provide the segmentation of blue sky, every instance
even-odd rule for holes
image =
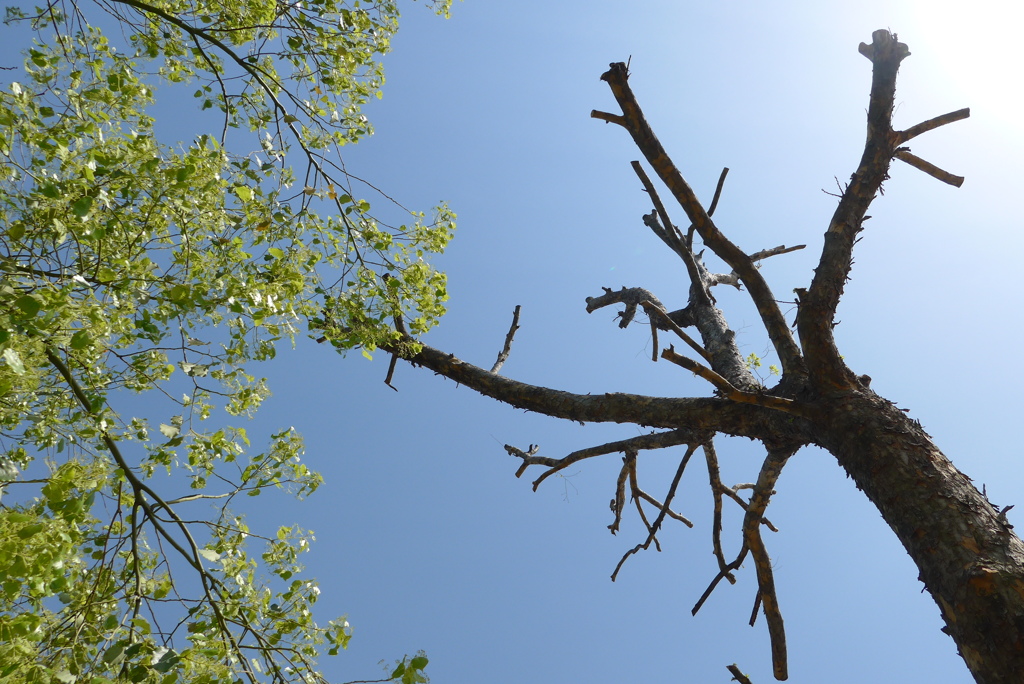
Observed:
[[[644,286],[673,308],[685,305],[686,272],[639,221],[651,208],[628,164],[640,156],[623,130],[588,118],[591,109],[615,110],[609,90],[598,78],[610,62],[631,59],[632,85],[658,135],[698,194],[709,199],[723,165],[731,169],[716,219],[733,240],[750,251],[806,242],[807,250],[767,260],[762,269],[779,300],[808,283],[835,200],[828,194],[855,169],[863,141],[871,65],[856,50],[877,28],[889,28],[911,47],[897,88],[897,127],[970,105],[972,118],[915,139],[914,153],[968,180],[956,190],[898,162],[873,210],[839,314],[838,343],[852,369],[873,376],[873,388],[920,419],[942,450],[1001,506],[1019,501],[1024,472],[1015,436],[1021,368],[1013,359],[1021,336],[1019,258],[1024,247],[1018,205],[1024,155],[1020,51],[1013,49],[1023,17],[1008,3],[876,2],[560,2],[466,0],[446,23],[411,5],[390,57],[385,99],[369,109],[376,137],[346,152],[346,164],[410,206],[426,208],[445,199],[460,216],[457,237],[438,265],[450,274],[450,313],[427,342],[482,366],[494,362],[516,304],[524,308],[506,376],[577,392],[627,391],[666,396],[707,395],[707,384],[666,363],[651,364],[649,331],[642,326],[620,331],[609,309],[587,315],[583,300],[607,287]],[[608,578],[622,554],[645,537],[631,516],[616,537],[607,532],[619,456],[588,462],[534,491],[501,446],[538,444],[549,457],[638,433],[632,426],[572,425],[511,409],[422,370],[399,366],[392,390],[383,384],[387,359],[342,358],[306,340],[264,368],[275,394],[249,429],[255,436],[293,425],[307,437],[307,460],[327,478],[322,490],[302,504],[262,497],[253,522],[301,524],[316,531],[317,544],[306,560],[324,590],[318,607],[324,620],[346,612],[355,632],[348,654],[324,662],[330,681],[374,678],[378,661],[425,648],[435,684],[539,682],[728,682],[725,664],[736,663],[758,683],[773,681],[764,621],[746,626],[757,583],[749,563],[736,586],[722,586],[695,619],[689,611],[715,572],[710,530],[711,498],[702,463],[692,463],[675,505],[696,527],[669,526],[661,536],[664,552],[635,555],[613,583]],[[787,630],[792,682],[922,681],[961,684],[971,680],[911,562],[877,513],[826,452],[806,448],[788,464],[767,514],[781,531],[767,538]],[[745,294],[729,290],[716,296],[747,352],[765,353],[767,340]],[[723,438],[717,444],[726,483],[753,481],[760,463],[756,444]],[[640,483],[655,496],[664,495],[681,453],[643,453]],[[733,552],[740,539],[734,510],[724,539]]]

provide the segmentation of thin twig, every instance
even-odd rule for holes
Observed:
[[[662,352],[661,357],[683,367],[709,382],[727,398],[735,402],[752,404],[785,412],[799,415],[803,413],[801,406],[793,400],[769,395],[743,391],[736,388],[727,380],[713,370],[675,352],[674,348],[670,347]]]
[[[662,307],[645,299],[640,304],[644,309],[648,316],[653,318],[652,313],[659,318],[668,329],[673,332],[706,360],[710,363],[711,360],[710,355],[701,345],[694,340],[673,321]]]
[[[619,562],[611,576],[612,581],[615,581],[618,573],[628,557],[643,549],[648,549],[663,522],[682,476],[686,466],[692,455],[700,444],[690,444],[680,463],[666,496],[664,504],[655,521],[652,525],[647,540],[642,544],[636,546],[625,554]]]
[[[497,373],[508,358],[515,333],[519,328],[519,318],[521,309],[521,305],[516,305],[514,309],[512,322],[509,330],[505,338],[504,344],[503,348],[499,354],[495,363],[490,370],[491,373]]]
[[[653,433],[579,450],[559,459],[537,456],[538,447],[532,444],[527,452],[510,445],[504,447],[509,454],[523,460],[515,476],[520,477],[530,465],[544,465],[550,468],[533,482],[534,491],[549,476],[581,460],[611,453],[626,452],[669,447],[706,439],[708,435],[689,429],[679,429],[670,431]]]
[[[717,207],[729,169],[728,167],[724,167],[717,184],[713,199],[707,212],[709,217],[713,215]]]

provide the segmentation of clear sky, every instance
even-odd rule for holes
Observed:
[[[852,369],[873,376],[873,388],[920,420],[946,454],[1001,506],[1021,501],[1024,473],[1018,441],[1022,281],[1018,264],[1024,245],[1019,204],[1024,165],[1021,12],[1012,2],[754,2],[465,0],[447,23],[410,4],[388,65],[385,99],[368,110],[378,134],[345,154],[348,166],[414,208],[446,200],[459,215],[459,231],[439,265],[450,274],[450,313],[427,342],[482,366],[494,362],[516,304],[523,305],[521,328],[504,375],[576,392],[627,391],[665,396],[707,395],[708,385],[666,362],[651,364],[649,331],[643,325],[619,331],[609,309],[587,315],[583,300],[607,287],[646,286],[672,309],[685,305],[686,272],[639,220],[651,208],[628,164],[640,156],[623,130],[588,118],[592,108],[614,111],[615,103],[600,76],[610,62],[631,59],[632,86],[662,142],[699,195],[709,199],[723,165],[732,169],[715,220],[747,251],[806,242],[806,251],[769,259],[762,269],[779,300],[808,283],[836,198],[827,195],[854,170],[861,153],[871,65],[856,49],[878,27],[895,31],[912,52],[901,68],[895,122],[899,128],[970,105],[972,117],[914,140],[914,153],[968,180],[955,190],[897,161],[858,246],[853,277],[839,311],[838,343]],[[538,444],[549,457],[638,433],[632,426],[574,426],[511,409],[422,370],[399,366],[393,391],[384,384],[386,356],[369,363],[305,341],[264,368],[275,394],[249,429],[256,436],[293,424],[307,439],[307,460],[327,478],[320,492],[301,504],[261,497],[253,523],[299,523],[316,531],[317,543],[306,561],[322,584],[321,618],[347,613],[355,634],[348,653],[324,663],[331,682],[374,677],[378,661],[425,648],[434,684],[729,682],[726,664],[736,663],[759,684],[773,681],[765,622],[746,626],[757,584],[749,562],[734,586],[722,586],[694,619],[689,611],[717,570],[711,551],[711,498],[703,465],[695,458],[673,507],[696,522],[694,530],[670,524],[660,536],[664,550],[633,556],[613,584],[608,578],[622,554],[645,537],[633,515],[616,537],[608,533],[619,456],[589,461],[533,491],[502,446]],[[787,465],[767,514],[781,531],[766,538],[787,628],[791,682],[966,684],[971,679],[909,559],[879,515],[826,452],[806,448]],[[729,290],[716,296],[747,352],[765,354],[767,339],[745,294]],[[756,479],[760,452],[747,441],[720,439],[718,449],[727,485]],[[681,453],[642,453],[641,486],[662,497]],[[740,544],[735,510],[724,536],[731,554]]]

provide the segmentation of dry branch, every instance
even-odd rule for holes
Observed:
[[[535,491],[546,478],[567,467],[582,460],[612,453],[627,453],[634,451],[665,448],[702,440],[706,435],[691,430],[682,429],[665,432],[657,432],[608,443],[576,451],[562,458],[555,458],[536,456],[538,448],[532,444],[527,452],[510,445],[504,447],[507,452],[523,461],[516,473],[516,477],[520,477],[530,465],[542,465],[550,468],[532,483]]]
[[[624,63],[613,63],[601,78],[608,83],[623,112],[624,125],[649,163],[683,209],[704,243],[734,270],[738,272],[758,310],[785,373],[802,373],[804,367],[800,352],[770,289],[747,255],[720,232],[651,129],[628,83],[628,71]]]
[[[943,182],[956,187],[961,187],[965,179],[961,176],[956,176],[920,158],[913,154],[907,149],[900,148],[894,153],[894,157],[906,163]]]
[[[895,132],[895,145],[900,145],[924,133],[944,125],[968,118],[970,115],[970,108],[964,108],[959,110],[935,117],[905,130],[900,132]]]
[[[491,373],[497,374],[509,357],[511,345],[515,334],[519,327],[518,323],[521,309],[521,305],[516,305],[513,314],[513,319],[509,330],[505,338],[504,344],[503,348],[499,354],[495,363],[490,370]]]
[[[666,516],[686,466],[699,444],[695,443],[689,445],[681,461],[670,487],[658,516],[650,527],[648,537],[645,542],[636,546],[625,554],[617,565],[611,576],[612,581],[615,581],[620,570],[627,559],[641,550],[648,549]]]

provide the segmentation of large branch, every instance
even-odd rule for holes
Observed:
[[[909,55],[909,49],[885,29],[872,34],[872,45],[860,44],[860,52],[873,62],[873,73],[868,116],[867,139],[860,163],[843,194],[826,233],[821,257],[809,290],[798,290],[799,300],[798,328],[802,347],[811,376],[820,386],[856,388],[856,380],[841,358],[834,341],[832,331],[836,310],[852,265],[852,250],[865,221],[868,208],[888,176],[890,162],[895,156],[947,183],[958,185],[964,181],[916,157],[898,145],[925,132],[969,116],[969,110],[964,109],[929,120],[901,132],[892,130],[892,119],[897,72],[903,59]]]
[[[710,431],[762,440],[777,439],[781,436],[805,443],[799,419],[781,412],[749,404],[741,404],[721,398],[665,398],[623,393],[577,394],[512,380],[463,361],[452,355],[422,344],[422,350],[406,358],[410,363],[425,367],[485,395],[519,408],[577,422],[604,422],[631,423],[643,426]],[[392,349],[384,345],[385,351],[401,353],[398,348]]]
[[[764,323],[770,339],[780,359],[784,372],[800,375],[805,371],[800,352],[769,287],[748,256],[720,232],[651,129],[628,83],[628,71],[624,63],[613,63],[601,78],[608,83],[623,112],[622,117],[613,120],[626,128],[645,157],[682,207],[704,243],[738,273],[746,285]],[[592,117],[609,120],[598,112],[593,112]]]

